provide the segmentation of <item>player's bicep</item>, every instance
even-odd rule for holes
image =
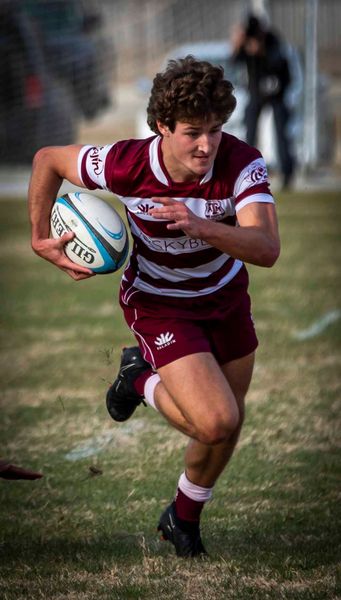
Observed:
[[[56,148],[55,157],[55,167],[57,172],[62,178],[79,187],[85,187],[83,182],[80,177],[78,164],[79,156],[82,146],[77,144],[63,147]]]
[[[252,202],[241,208],[237,213],[237,218],[239,226],[244,227],[256,227],[268,233],[270,236],[279,241],[279,237],[278,222],[274,203],[260,202]]]
[[[41,148],[35,155],[33,163],[33,168],[35,175],[40,179],[44,173],[45,179],[50,180],[51,176],[67,180],[71,183],[80,187],[84,187],[84,184],[80,178],[78,171],[78,159],[82,145],[70,145],[68,146],[53,146]]]

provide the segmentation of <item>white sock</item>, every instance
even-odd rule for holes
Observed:
[[[205,502],[211,499],[213,491],[213,487],[209,488],[205,487],[202,487],[191,482],[188,479],[184,471],[180,476],[178,484],[178,488],[189,498],[195,501],[200,502]]]
[[[158,409],[155,404],[154,397],[154,393],[156,385],[161,381],[160,376],[156,373],[155,373],[148,378],[144,386],[144,396],[147,403],[149,405],[155,409],[157,411],[159,410]]]

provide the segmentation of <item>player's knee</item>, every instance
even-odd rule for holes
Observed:
[[[197,439],[203,443],[210,445],[216,445],[220,443],[228,441],[240,426],[240,416],[237,410],[227,414],[217,415],[213,418],[208,418],[201,428],[199,427]]]

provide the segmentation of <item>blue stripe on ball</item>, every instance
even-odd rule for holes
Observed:
[[[92,271],[96,273],[103,273],[114,272],[120,268],[124,261],[127,255],[128,247],[123,257],[118,261],[117,261],[109,254],[105,248],[94,234],[93,230],[89,226],[87,222],[78,211],[74,209],[73,205],[69,202],[63,197],[57,198],[57,202],[64,205],[75,214],[76,217],[80,219],[90,235],[103,260],[104,260],[104,264],[100,267],[96,267],[88,266]]]

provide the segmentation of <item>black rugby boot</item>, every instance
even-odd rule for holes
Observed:
[[[197,526],[193,525],[187,532],[180,525],[180,520],[177,518],[175,510],[175,502],[172,502],[162,514],[157,528],[162,534],[163,539],[171,542],[175,547],[177,556],[182,557],[208,557],[207,553],[203,545],[201,538],[199,525]]]
[[[128,348],[124,348],[122,352],[120,368],[118,375],[116,379],[109,389],[106,396],[106,406],[111,417],[116,421],[122,422],[130,418],[138,405],[142,402],[144,397],[135,391],[134,382],[138,376],[146,370],[151,369],[151,365],[143,359],[139,347],[132,347]]]

